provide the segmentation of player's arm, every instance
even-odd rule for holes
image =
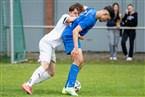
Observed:
[[[79,33],[79,38],[80,40],[84,40],[84,36],[81,36]]]
[[[63,22],[68,23],[70,23],[74,21],[76,18],[77,17],[69,17]],[[79,39],[84,40],[84,37],[80,35],[79,34]]]
[[[78,25],[73,31],[73,35],[74,47],[73,53],[74,55],[78,55],[79,53],[78,46],[78,42],[79,32],[83,31],[82,30],[82,28]]]
[[[88,7],[84,5],[83,6],[84,11],[86,11]]]
[[[83,9],[84,11],[83,12],[87,10],[88,6],[83,5]],[[78,35],[79,39],[84,40],[84,36],[81,36],[79,33],[79,37]],[[80,30],[80,32],[81,32],[81,31]]]
[[[67,19],[66,17],[65,23],[69,23],[73,22],[76,18],[77,17],[68,17]]]

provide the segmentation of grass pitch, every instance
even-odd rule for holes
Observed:
[[[82,87],[79,93],[79,97],[145,97],[145,93],[144,80],[145,76],[143,75],[145,74],[144,70],[145,62],[122,62],[120,61],[112,62],[108,61],[110,62],[95,62],[91,63],[86,61],[84,66],[80,72],[77,79],[81,82]],[[1,74],[0,81],[0,96],[3,97],[29,97],[31,96],[26,94],[25,94],[23,90],[21,88],[21,84],[26,81],[28,81],[30,77],[33,72],[39,65],[39,63],[29,62],[27,63],[23,63],[15,64],[1,63],[0,66],[0,76]],[[61,91],[64,85],[67,78],[68,70],[69,72],[70,63],[67,63],[63,64],[58,62],[56,68],[56,73],[54,77],[39,84],[34,85],[33,88],[33,93],[31,97],[70,97],[70,95],[65,95],[61,94]]]

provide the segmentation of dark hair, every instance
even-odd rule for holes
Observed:
[[[110,15],[110,16],[113,20],[114,16],[114,11],[113,7],[109,6],[107,6],[103,8],[108,11]]]
[[[83,5],[77,2],[75,3],[76,7],[76,8],[79,12],[80,13],[84,11],[84,9]]]
[[[127,7],[130,6],[134,7],[133,6],[132,4],[128,4]]]
[[[114,7],[116,4],[118,7],[118,14],[120,10],[119,4],[116,2],[115,3],[114,2],[112,6]]]
[[[113,3],[112,7],[113,5],[113,9],[116,4],[118,7],[117,13],[114,17],[115,22],[116,21],[120,19],[119,12],[120,14],[120,8],[118,3],[117,2]]]
[[[82,12],[84,11],[83,6],[83,5],[79,3],[76,3],[72,5],[69,7],[69,12],[74,11],[76,8],[80,14]]]

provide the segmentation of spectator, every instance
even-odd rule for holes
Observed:
[[[108,29],[108,36],[109,42],[110,56],[110,60],[117,60],[117,52],[118,44],[120,37],[119,39],[120,35],[120,30],[118,29]],[[119,4],[118,3],[114,3],[113,6],[114,10],[115,14],[114,12],[115,15],[114,19],[108,21],[107,24],[108,27],[120,27],[120,24],[122,17],[119,7]]]
[[[124,54],[127,58],[126,59],[127,61],[131,61],[133,58],[134,45],[134,41],[136,36],[136,30],[134,29],[125,29],[123,34],[121,43],[123,52]],[[132,4],[129,4],[127,7],[125,15],[122,20],[122,25],[128,27],[136,27],[138,23],[138,16],[137,12],[134,11],[134,8]],[[130,49],[129,47],[129,52],[127,52],[126,43],[126,42],[129,37],[129,43]]]

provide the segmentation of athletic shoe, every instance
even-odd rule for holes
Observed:
[[[78,96],[78,94],[76,93],[74,88],[66,88],[66,92],[73,96]]]
[[[31,95],[32,93],[32,88],[30,86],[26,85],[26,82],[22,84],[22,88],[26,93]]]
[[[117,60],[117,57],[113,57],[113,60]]]
[[[67,94],[66,88],[64,87],[63,86],[62,93],[63,94]]]
[[[129,57],[125,60],[130,61],[134,60],[130,57]]]
[[[110,56],[110,60],[113,60],[112,56],[111,58]]]

